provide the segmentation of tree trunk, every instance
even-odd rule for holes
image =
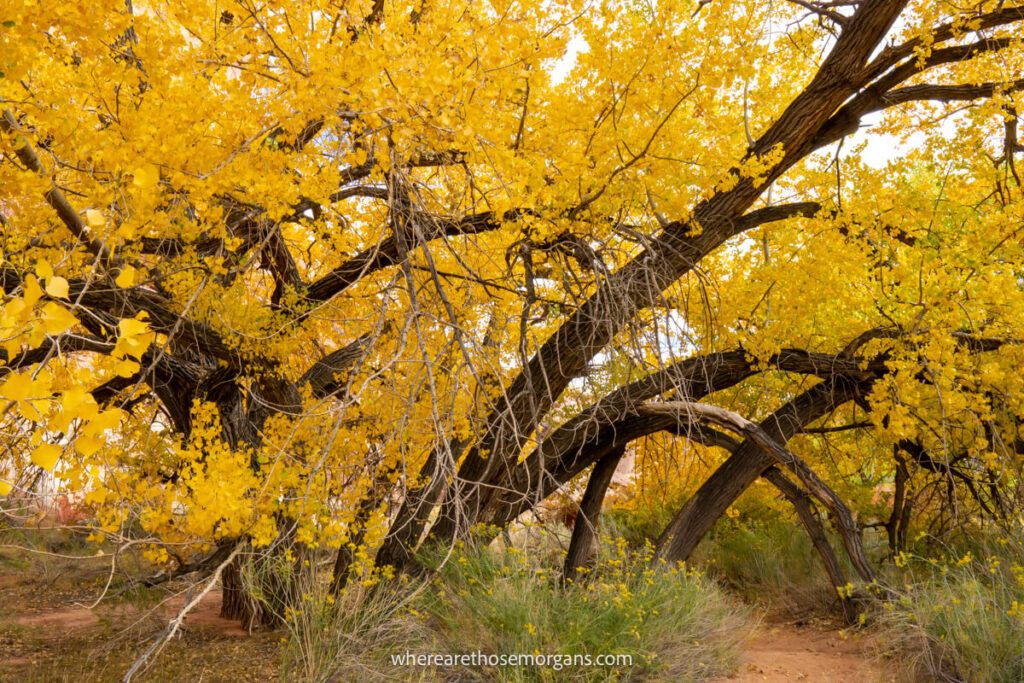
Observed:
[[[595,464],[579,507],[573,526],[573,531],[569,547],[566,555],[563,573],[563,581],[575,581],[580,570],[585,567],[592,567],[597,555],[599,539],[598,530],[601,511],[605,495],[624,452],[624,447],[620,447],[605,456]]]
[[[665,560],[680,562],[687,560],[699,542],[728,508],[772,463],[772,457],[750,439],[746,440],[701,486],[668,526],[658,540],[656,554]],[[789,402],[763,421],[760,426],[770,437],[783,444],[805,427],[856,396],[863,395],[871,388],[874,378],[854,382],[841,376],[821,382]]]
[[[287,609],[301,599],[299,575],[309,570],[304,566],[309,556],[309,548],[294,542],[294,527],[278,517],[279,539],[271,546],[256,552],[242,553],[224,569],[221,577],[222,587],[221,617],[239,621],[247,630],[257,627],[276,628],[282,625]],[[288,561],[289,550],[293,557]]]
[[[907,498],[907,486],[909,479],[909,474],[905,460],[899,455],[899,446],[894,446],[894,458],[897,464],[895,477],[892,510],[889,518],[885,525],[891,557],[895,557],[904,547],[906,532],[906,527],[909,522],[910,510],[910,502]]]
[[[241,622],[244,628],[251,629],[259,623],[258,610],[245,587],[242,577],[241,557],[236,557],[224,570],[221,575],[222,589],[222,600],[220,616],[227,619]]]

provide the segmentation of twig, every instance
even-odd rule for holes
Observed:
[[[130,683],[134,675],[140,671],[151,659],[158,655],[165,645],[176,635],[188,613],[198,605],[205,596],[209,593],[220,578],[223,571],[240,553],[244,546],[240,543],[224,561],[216,568],[204,587],[198,594],[183,606],[174,619],[169,622],[167,628],[154,641],[133,663],[124,676],[123,683]]]

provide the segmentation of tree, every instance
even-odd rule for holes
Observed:
[[[1021,387],[1012,370],[1019,360],[1021,186],[1015,160],[1024,68],[1024,5],[866,0],[858,2],[544,3],[275,3],[212,10],[206,3],[111,3],[53,8],[27,1],[4,12],[2,64],[3,365],[0,369],[8,508],[30,495],[44,470],[95,508],[99,534],[148,547],[149,559],[174,574],[214,570],[246,543],[253,555],[289,562],[320,546],[338,548],[336,584],[373,562],[402,569],[423,537],[450,543],[481,522],[502,526],[596,464],[586,514],[598,513],[612,461],[632,442],[657,459],[656,433],[730,451],[664,531],[659,554],[682,560],[734,500],[763,474],[786,494],[814,534],[809,494],[835,518],[862,577],[871,576],[834,477],[817,475],[825,448],[843,447],[846,461],[897,472],[902,453],[995,516],[1016,495]],[[870,133],[898,135],[914,143],[881,168],[867,163],[861,127],[880,116]],[[242,563],[225,567],[227,614],[273,621],[274,605],[254,615],[238,586]]]

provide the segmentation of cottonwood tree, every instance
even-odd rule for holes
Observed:
[[[5,5],[1,19],[3,306],[1,317],[5,513],[15,518],[48,471],[94,511],[96,536],[141,546],[164,576],[224,570],[225,614],[273,622],[281,605],[253,607],[238,582],[252,558],[299,558],[319,547],[336,548],[336,585],[372,564],[404,568],[423,539],[451,543],[480,523],[503,527],[576,478],[590,472],[566,573],[585,563],[610,475],[628,447],[653,471],[689,443],[713,459],[658,542],[659,557],[681,561],[742,493],[763,476],[792,502],[838,586],[845,581],[816,511],[828,511],[861,579],[873,576],[844,488],[853,470],[902,483],[888,525],[895,543],[908,518],[909,465],[949,481],[947,499],[998,517],[1016,503],[1020,449],[1021,194],[1017,129],[1024,85],[1023,4],[882,1],[769,3],[762,0],[643,3],[230,2],[129,2]]]

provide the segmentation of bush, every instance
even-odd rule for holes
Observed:
[[[406,581],[379,581],[377,577],[352,580],[336,599],[331,592],[328,580],[313,568],[299,577],[301,597],[298,604],[287,609],[284,622],[287,635],[282,647],[280,677],[282,681],[301,681],[305,683],[325,683],[329,681],[395,681],[390,656],[407,651],[424,651],[427,638],[422,623],[410,613],[410,605],[416,595],[417,587]],[[424,670],[422,680],[434,680]],[[418,680],[403,676],[402,680]]]
[[[581,667],[506,666],[466,669],[455,673],[457,680],[531,681],[700,680],[729,672],[736,666],[738,647],[747,636],[750,622],[748,611],[727,599],[714,584],[698,574],[667,566],[652,566],[650,547],[639,553],[628,552],[623,544],[579,583],[562,586],[558,571],[541,565],[530,554],[513,548],[503,551],[474,546],[460,547],[442,568],[430,591],[426,591],[420,607],[438,629],[440,650],[463,653],[478,651],[490,654],[535,653],[563,655],[631,655],[632,666]]]
[[[803,616],[809,613],[826,611],[837,604],[837,595],[822,565],[820,557],[804,530],[794,522],[779,518],[740,520],[724,519],[717,524],[712,534],[699,545],[692,562],[704,568],[709,576],[718,580],[748,601],[794,616]],[[844,558],[842,545],[834,544],[838,558]]]
[[[627,507],[613,507],[602,514],[602,523],[608,536],[624,539],[632,548],[641,549],[647,544],[656,542],[662,532],[672,519],[674,512],[683,504],[674,500],[671,505],[656,500],[647,505],[631,505]]]
[[[907,678],[986,683],[1018,683],[1024,680],[1024,565],[1024,536],[1018,533],[990,546],[983,556],[971,550],[943,562],[905,555],[896,558],[904,583],[895,591],[897,598],[883,605],[877,617],[881,650],[895,661]]]

